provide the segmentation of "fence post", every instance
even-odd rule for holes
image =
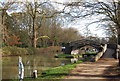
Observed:
[[[18,61],[19,69],[19,80],[22,81],[24,77],[24,67],[22,61],[22,59],[19,55],[19,63]]]
[[[37,78],[37,70],[33,70],[33,77],[34,79]]]

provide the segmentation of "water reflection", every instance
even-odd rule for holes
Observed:
[[[62,66],[66,64],[64,63],[59,64]]]
[[[71,63],[76,63],[78,60],[78,58],[71,58]]]
[[[39,71],[37,72],[42,72],[40,71],[44,70],[58,66],[63,65],[70,63],[71,63],[70,59],[62,58],[54,58],[54,54],[41,54],[39,55],[32,55],[22,56],[22,60],[25,68],[25,77],[31,77],[32,75],[32,71],[35,69]],[[2,62],[2,78],[5,79],[9,79],[18,78],[18,56],[14,56],[10,57],[3,57],[2,60],[3,64]]]

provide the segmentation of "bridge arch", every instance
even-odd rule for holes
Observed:
[[[71,54],[71,51],[74,50],[79,49],[86,46],[90,46],[95,48],[99,51],[97,52],[102,51],[103,48],[101,47],[105,45],[103,44],[102,44],[93,40],[84,39],[80,39],[82,40],[79,40],[71,42],[68,43],[63,45],[64,48],[63,51],[65,54]]]

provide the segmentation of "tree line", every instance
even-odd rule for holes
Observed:
[[[12,46],[16,45],[21,46],[31,46],[35,48],[37,47],[55,45],[60,45],[63,43],[64,43],[80,39],[81,38],[83,38],[77,30],[73,28],[63,28],[61,27],[65,25],[63,24],[69,23],[72,21],[77,20],[75,19],[89,18],[92,16],[102,16],[102,17],[93,22],[90,22],[89,25],[96,23],[98,23],[99,28],[104,28],[105,31],[106,29],[106,34],[107,34],[111,43],[116,43],[117,40],[120,45],[119,38],[120,40],[120,14],[119,16],[120,10],[120,1],[114,1],[116,0],[102,2],[98,0],[94,1],[88,2],[84,0],[79,1],[79,0],[75,2],[63,3],[56,2],[46,1],[37,0],[32,2],[27,1],[23,3],[24,2],[0,2],[0,9],[1,19],[2,35],[3,44]],[[62,10],[56,9],[56,7],[52,3],[57,4],[62,6]],[[8,11],[13,11],[14,13],[9,14]],[[98,37],[94,37],[97,38],[98,40]],[[114,42],[113,40],[114,38]]]
[[[26,3],[20,2],[0,2],[1,3],[0,10],[0,17],[1,22],[2,34],[1,32],[3,42],[1,43],[8,46],[31,47],[35,47],[34,48],[38,47],[57,46],[62,44],[63,43],[64,43],[80,39],[82,37],[79,33],[77,29],[73,28],[62,28],[62,20],[60,20],[61,17],[59,13],[61,13],[61,12],[56,10],[49,1],[47,2],[29,2],[27,1]],[[10,11],[13,11],[11,14]]]
[[[120,1],[118,0],[112,0],[106,1],[108,0],[104,1],[96,0],[92,0],[89,2],[85,0],[79,0],[81,1],[77,0],[79,1],[68,3],[70,4],[66,4],[72,7],[71,9],[73,9],[73,13],[74,13],[78,14],[76,15],[69,14],[74,18],[86,18],[86,19],[91,17],[93,16],[97,18],[96,21],[95,21],[88,23],[88,26],[92,24],[97,23],[99,28],[104,29],[105,32],[108,37],[110,42],[112,43],[116,43],[120,45]],[[74,11],[77,10],[76,12]],[[74,6],[74,10],[73,8]]]

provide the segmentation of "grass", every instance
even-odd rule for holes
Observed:
[[[56,58],[73,58],[81,56],[82,55],[72,55],[66,54],[63,54],[59,55],[55,55]]]
[[[96,52],[87,52],[84,54],[96,54]]]
[[[56,58],[74,58],[79,57],[83,54],[74,55],[66,54],[63,54],[59,55],[55,55]],[[84,54],[96,54],[96,52],[87,52]]]
[[[60,66],[46,70],[41,73],[38,73],[38,79],[64,79],[65,76],[69,74],[69,72],[77,66],[77,64],[85,61],[89,59],[90,59],[90,57],[82,60],[76,61],[78,62],[74,64],[74,63],[69,64],[62,66]]]
[[[77,65],[78,64],[87,60],[91,58],[92,57],[90,57],[77,61],[77,63],[73,63],[61,66],[60,66],[46,70],[42,71],[42,73],[38,73],[38,78],[36,79],[31,78],[33,77],[28,77],[24,78],[24,81],[34,81],[32,80],[38,81],[42,80],[43,81],[59,81],[59,79],[64,79],[66,75],[67,76],[70,72],[70,71],[76,67]],[[11,79],[13,80],[8,80],[11,81],[20,81],[17,79]]]
[[[74,67],[78,64],[69,64],[67,65],[61,66],[50,69],[43,71],[44,74],[39,76],[38,78],[41,79],[63,79],[64,77],[64,76],[68,75],[69,72],[74,68],[76,68]]]

